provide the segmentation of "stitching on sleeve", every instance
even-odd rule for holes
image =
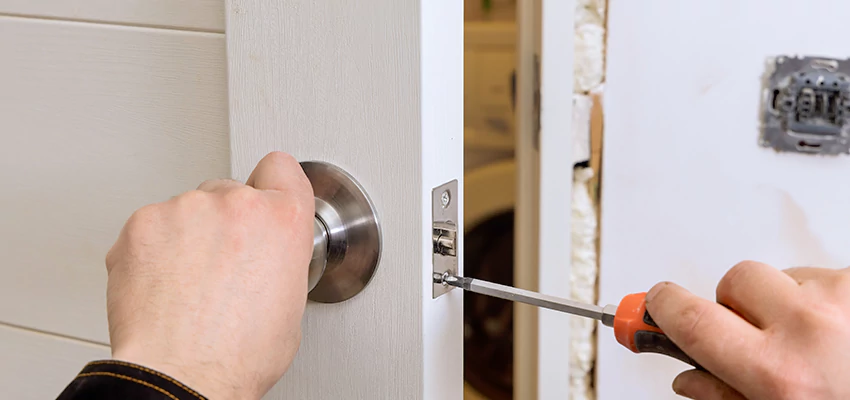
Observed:
[[[115,360],[111,360],[109,361],[98,361],[90,362],[89,365],[98,365],[107,364],[120,365],[129,367],[137,369],[150,373],[167,380],[172,383],[185,390],[199,399],[204,400],[205,398],[191,388],[187,387],[174,379],[166,375],[159,372],[142,366]]]
[[[171,399],[176,400],[180,400],[172,394],[165,390],[155,385],[130,377],[124,375],[107,372],[92,372],[88,373],[82,373],[78,375],[78,377],[99,376],[107,376],[127,380],[156,390],[166,395]]]

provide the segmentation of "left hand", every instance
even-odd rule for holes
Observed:
[[[143,207],[129,219],[106,259],[108,275],[107,301],[110,336],[114,358],[143,365],[171,376],[211,399],[260,399],[282,376],[294,358],[301,339],[301,319],[306,306],[308,265],[311,258],[313,242],[314,200],[311,186],[300,165],[290,155],[272,152],[261,161],[245,184],[229,180],[205,181],[199,188],[158,204]]]

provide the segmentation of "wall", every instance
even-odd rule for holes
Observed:
[[[840,267],[850,264],[850,189],[844,183],[850,175],[850,156],[825,157],[777,152],[758,146],[763,75],[768,57],[784,54],[806,54],[844,58],[848,57],[845,29],[850,3],[843,0],[682,2],[677,0],[610,1],[605,103],[605,125],[602,194],[600,303],[617,303],[625,294],[646,291],[660,280],[673,280],[705,298],[713,299],[716,283],[731,266],[744,259],[762,260],[781,268],[805,265]],[[675,399],[669,384],[686,365],[657,355],[634,355],[616,343],[610,328],[599,328],[598,399]]]

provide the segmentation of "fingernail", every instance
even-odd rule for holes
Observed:
[[[678,395],[686,398],[693,399],[693,397],[688,393],[681,376],[677,376],[674,380],[672,384],[672,388],[674,392]]]
[[[662,289],[670,283],[668,282],[662,282],[653,286],[646,295],[645,298],[645,302],[648,303],[652,301],[653,299],[658,293]]]

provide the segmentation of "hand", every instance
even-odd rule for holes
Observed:
[[[717,303],[699,298],[673,283],[659,283],[646,295],[647,309],[662,330],[689,355],[711,373],[687,371],[678,376],[673,384],[674,391],[683,396],[699,400],[730,399],[771,400],[794,399],[817,400],[850,398],[850,283],[850,269],[797,268],[781,271],[757,262],[743,262],[731,269],[716,287]]]
[[[312,254],[314,203],[311,186],[299,164],[289,155],[272,152],[260,162],[245,185],[231,180],[204,181],[198,188],[164,202],[144,207],[131,216],[106,258],[108,277],[107,302],[111,344],[114,358],[143,365],[169,375],[208,397],[215,399],[259,399],[280,379],[294,358],[301,339],[301,319],[306,305],[308,265]]]

